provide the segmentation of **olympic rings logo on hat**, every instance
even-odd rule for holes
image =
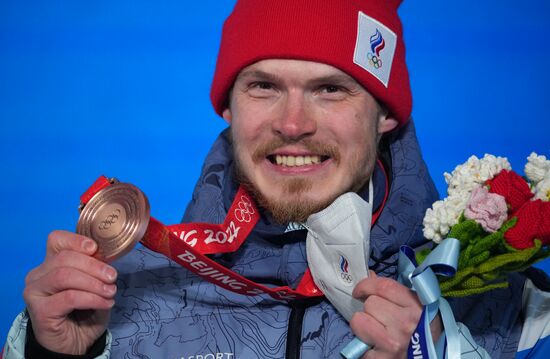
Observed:
[[[371,53],[368,53],[367,58],[368,56],[369,64],[372,66],[377,69],[381,68],[382,66],[382,60],[378,57],[375,55]]]

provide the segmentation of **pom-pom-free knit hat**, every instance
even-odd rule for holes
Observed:
[[[227,105],[227,96],[239,72],[247,66],[264,59],[295,59],[319,62],[333,66],[345,72],[357,81],[391,112],[401,125],[407,121],[411,113],[412,103],[408,72],[405,61],[405,50],[402,33],[402,26],[397,11],[402,0],[238,0],[231,15],[225,20],[217,63],[211,90],[211,100],[216,111],[220,116]]]

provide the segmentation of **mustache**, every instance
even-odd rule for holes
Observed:
[[[313,154],[331,158],[338,162],[340,159],[340,154],[337,146],[323,143],[322,142],[310,139],[305,139],[297,141],[290,141],[279,138],[276,138],[268,142],[262,144],[257,147],[252,154],[252,158],[255,163],[263,160],[278,149],[288,145],[300,145],[306,149],[309,152]]]

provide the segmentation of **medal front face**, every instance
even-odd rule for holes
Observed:
[[[92,239],[98,244],[98,250],[94,256],[105,262],[111,262],[127,253],[143,238],[149,222],[150,214],[150,209],[148,201],[144,194],[136,187],[127,183],[114,183],[95,194],[84,207],[78,220],[76,232]]]

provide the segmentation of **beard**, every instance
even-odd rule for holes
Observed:
[[[310,190],[314,186],[309,180],[302,178],[297,178],[285,180],[281,185],[284,193],[283,197],[288,199],[278,198],[270,198],[264,195],[245,174],[237,162],[236,171],[237,178],[242,185],[244,185],[256,201],[259,206],[268,212],[276,223],[283,224],[291,222],[305,222],[310,215],[320,211],[328,206],[335,199],[331,199],[324,201],[307,201],[299,199],[301,194]]]
[[[283,193],[279,198],[267,197],[250,178],[244,165],[240,158],[241,152],[237,143],[233,143],[235,166],[235,179],[246,188],[256,201],[259,206],[269,213],[274,221],[280,224],[286,224],[290,222],[305,222],[309,216],[326,208],[337,198],[344,193],[351,191],[358,192],[368,181],[373,170],[376,156],[376,138],[365,141],[367,145],[362,153],[350,159],[350,171],[349,176],[352,180],[350,185],[342,191],[334,193],[325,198],[313,199],[304,195],[315,190],[313,181],[305,177],[297,176],[280,181],[279,185]],[[299,141],[308,151],[328,157],[335,161],[337,165],[341,165],[341,156],[337,147],[308,139]],[[268,155],[284,145],[295,143],[276,138],[271,141],[261,145],[253,152],[252,159],[255,164],[265,160]]]

